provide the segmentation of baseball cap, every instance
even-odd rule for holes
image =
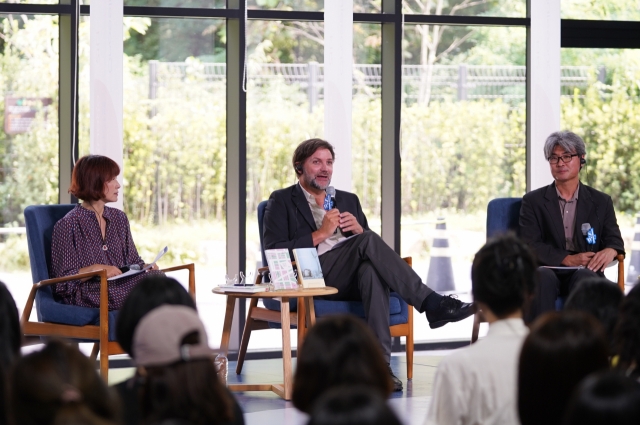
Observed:
[[[171,364],[176,362],[215,357],[217,353],[208,346],[208,338],[202,322],[196,312],[190,307],[179,305],[164,305],[152,310],[143,317],[134,331],[133,344],[133,355],[135,364],[141,366],[162,366]],[[198,344],[182,344],[183,338],[195,332],[198,334],[199,340]]]

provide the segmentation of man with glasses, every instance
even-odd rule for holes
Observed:
[[[569,131],[553,132],[545,142],[544,153],[549,163],[551,173],[555,181],[550,185],[530,192],[523,197],[519,220],[521,236],[531,247],[537,255],[539,262],[543,267],[539,268],[539,282],[526,319],[530,321],[545,311],[554,310],[557,296],[569,294],[577,282],[587,277],[604,276],[603,271],[614,259],[617,254],[624,254],[624,245],[617,222],[611,197],[580,182],[579,174],[586,161],[586,151],[584,141],[577,135]]]

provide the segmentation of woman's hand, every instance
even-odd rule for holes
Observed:
[[[79,269],[79,273],[94,272],[100,270],[106,270],[107,274],[107,279],[122,274],[119,268],[110,265],[98,264],[93,264],[93,265]],[[85,281],[90,278],[86,278],[81,281]]]
[[[151,270],[159,270],[158,264],[154,263],[151,268],[146,271]],[[146,263],[143,267],[143,268],[149,265],[147,264]]]

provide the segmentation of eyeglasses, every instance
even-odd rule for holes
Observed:
[[[564,154],[566,155],[558,156],[552,156],[548,158],[549,163],[553,165],[559,164],[558,163],[560,159],[561,159],[563,163],[569,163],[572,159],[574,157],[579,155],[577,154]]]

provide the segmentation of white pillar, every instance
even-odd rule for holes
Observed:
[[[560,12],[560,0],[528,0],[529,16],[531,20],[528,41],[528,85],[527,96],[528,100],[527,133],[527,191],[550,184],[552,180],[548,163],[544,157],[543,148],[546,139],[552,132],[560,130],[560,51],[561,47],[560,36],[561,21]]]
[[[101,0],[92,2],[90,10],[90,110],[90,153],[107,156],[115,161],[120,167],[119,183],[123,184],[123,32],[123,0]],[[124,190],[120,190],[118,202],[111,205],[122,210]]]
[[[339,189],[350,191],[352,186],[351,152],[352,128],[352,86],[353,64],[353,0],[325,0],[324,41],[324,120],[325,139],[335,146],[336,154],[336,161],[333,172],[332,185]]]

